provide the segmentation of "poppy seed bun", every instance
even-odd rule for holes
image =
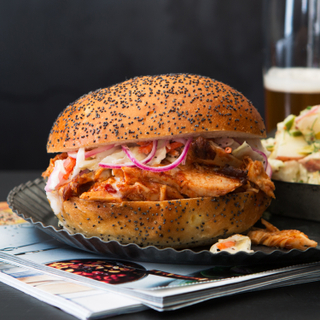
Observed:
[[[265,128],[262,118],[251,102],[240,93],[227,85],[203,76],[186,74],[168,74],[166,75],[137,77],[116,85],[89,93],[68,106],[59,116],[54,124],[50,133],[47,145],[47,151],[51,153],[77,150],[81,147],[91,148],[101,145],[148,140],[190,136],[217,137],[225,136],[242,138],[265,138]]]
[[[88,201],[77,198],[73,198],[63,203],[64,213],[60,213],[58,216],[64,227],[72,233],[80,233],[87,237],[96,236],[105,241],[115,240],[123,244],[134,243],[143,246],[154,245],[158,247],[187,248],[205,245],[212,245],[217,237],[226,237],[235,233],[240,233],[249,229],[254,223],[258,221],[264,211],[270,205],[270,198],[261,191],[257,193],[253,191],[225,195],[221,197],[213,198],[209,197],[162,201],[139,201],[125,202],[118,204],[95,201]]]

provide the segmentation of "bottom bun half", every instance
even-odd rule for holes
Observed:
[[[58,217],[63,227],[72,233],[80,233],[87,237],[98,237],[104,241],[117,241],[123,244],[134,243],[141,246],[147,246],[152,245],[160,248],[169,247],[180,249],[214,244],[218,237],[226,237],[236,233],[243,233],[256,223],[270,203],[271,199],[262,192],[251,192],[237,193],[215,198],[206,197],[163,201],[135,201],[116,203],[83,200],[78,198],[73,198],[63,203],[64,212],[59,214]]]

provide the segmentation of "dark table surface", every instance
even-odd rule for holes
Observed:
[[[255,319],[279,319],[283,320],[290,319],[320,319],[320,282],[312,282],[314,283],[305,284],[250,293],[246,293],[212,300],[179,310],[161,313],[153,310],[148,310],[136,313],[116,316],[108,319],[127,320],[147,320],[151,319],[160,320],[164,319],[169,320],[176,320],[181,319],[186,320],[213,319],[217,320],[222,319]],[[66,320],[77,319],[72,316],[54,307],[48,305],[34,298],[0,282],[0,320],[8,320],[6,319],[14,320],[20,319],[29,320],[42,319],[51,320]],[[40,176],[40,172],[20,172],[0,171],[0,201],[5,201],[8,193],[14,187],[29,180],[32,180]]]

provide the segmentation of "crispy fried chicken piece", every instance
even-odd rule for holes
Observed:
[[[283,230],[281,231],[270,223],[263,219],[260,220],[266,227],[266,229],[255,228],[251,231],[249,231],[248,235],[251,239],[252,243],[257,245],[260,244],[271,247],[277,247],[287,249],[294,249],[304,250],[310,247],[317,247],[317,242],[309,239],[307,235],[300,231],[296,230]]]

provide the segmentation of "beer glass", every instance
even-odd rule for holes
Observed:
[[[263,79],[265,94],[265,119],[268,133],[275,128],[277,123],[281,121],[290,114],[298,115],[300,111],[309,106],[320,104],[320,0],[265,0],[264,4],[263,19],[264,58],[263,73]]]

